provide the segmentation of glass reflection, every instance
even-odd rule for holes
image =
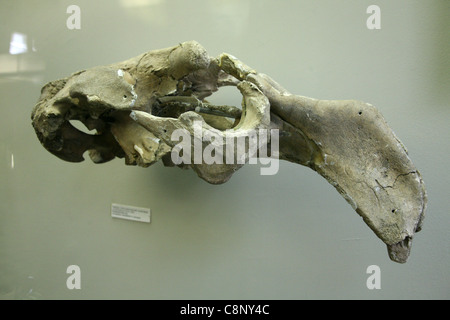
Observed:
[[[17,32],[13,32],[11,36],[11,38],[9,52],[12,56],[13,55],[25,53],[28,51],[27,40],[27,36],[28,35]]]
[[[0,52],[0,79],[29,81],[35,83],[40,83],[42,80],[41,74],[45,69],[45,64],[41,57],[37,53],[36,44],[34,40],[29,41],[27,34],[16,32],[12,32],[11,34],[8,52]]]

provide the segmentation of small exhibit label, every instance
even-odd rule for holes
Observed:
[[[144,208],[129,206],[118,204],[111,204],[111,215],[113,218],[117,218],[135,221],[144,222],[150,223],[150,218],[151,214],[149,208]]]

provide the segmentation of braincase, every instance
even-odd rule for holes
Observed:
[[[134,84],[136,82],[129,73],[120,69],[114,69],[110,67],[96,67],[83,72],[70,83],[68,83],[69,90],[69,94],[72,99],[78,99],[78,103],[81,107],[94,109],[98,108],[124,110],[130,110],[133,106],[133,100],[136,100],[136,96]]]

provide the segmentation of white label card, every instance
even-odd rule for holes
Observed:
[[[118,204],[111,204],[111,215],[113,218],[117,218],[135,221],[150,223],[150,218],[151,214],[149,208],[144,208],[129,206]]]

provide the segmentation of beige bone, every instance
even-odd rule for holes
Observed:
[[[330,182],[382,241],[387,245],[390,258],[398,262],[406,262],[410,251],[412,238],[421,228],[426,205],[426,193],[421,176],[409,158],[405,148],[386,123],[379,111],[367,103],[351,100],[343,101],[319,100],[291,94],[268,76],[255,71],[231,55],[223,54],[216,58],[210,57],[204,48],[193,40],[170,48],[151,51],[123,62],[81,71],[66,78],[50,82],[44,86],[39,100],[32,113],[32,123],[39,139],[46,149],[63,160],[75,162],[84,161],[83,155],[87,150],[93,162],[102,163],[117,157],[125,157],[126,164],[146,167],[160,160],[167,166],[173,165],[170,155],[175,145],[170,136],[177,129],[185,129],[194,138],[194,122],[200,120],[203,129],[224,138],[245,135],[250,129],[279,129],[279,158],[310,167]],[[203,179],[214,184],[226,182],[243,164],[218,164],[192,163],[189,166]],[[205,99],[223,85],[237,86],[243,96],[242,111],[235,107],[210,105]],[[69,120],[79,120],[89,128],[98,130],[96,135],[83,133],[72,126]]]

